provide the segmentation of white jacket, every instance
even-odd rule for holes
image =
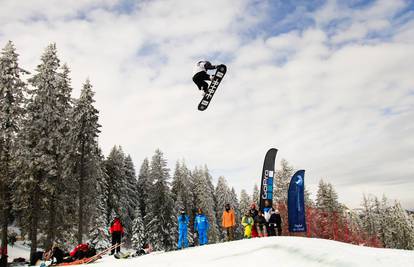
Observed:
[[[207,72],[207,70],[211,69],[215,69],[215,65],[214,67],[209,61],[203,61],[205,60],[197,62],[195,66],[193,71],[193,75],[197,73],[202,71]]]

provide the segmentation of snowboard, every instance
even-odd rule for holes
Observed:
[[[206,110],[210,103],[214,95],[224,76],[226,74],[227,68],[224,64],[222,64],[217,66],[217,69],[213,78],[203,98],[200,102],[198,106],[198,110],[202,111]]]

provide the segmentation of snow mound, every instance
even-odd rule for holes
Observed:
[[[190,248],[180,251],[175,251],[163,253],[155,253],[135,258],[118,260],[112,257],[105,257],[96,263],[94,267],[108,267],[149,266],[153,267],[160,266],[175,266],[179,267],[190,266],[210,266],[225,267],[254,266],[271,264],[271,266],[288,266],[297,267],[304,266],[308,267],[315,266],[339,266],[343,267],[364,266],[390,266],[394,267],[401,266],[407,267],[414,266],[414,251],[399,250],[391,249],[381,249],[358,246],[348,244],[329,240],[297,237],[283,237],[278,237],[260,238],[208,245],[201,247]]]

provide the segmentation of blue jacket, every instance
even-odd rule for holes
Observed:
[[[209,228],[208,218],[207,218],[205,214],[199,214],[195,217],[194,226],[195,231],[201,231],[208,230]]]
[[[187,229],[189,222],[189,216],[187,215],[179,215],[178,218],[178,224],[179,230],[186,229]]]

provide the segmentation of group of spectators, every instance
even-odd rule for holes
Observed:
[[[258,210],[255,203],[253,203],[248,211],[243,215],[241,223],[244,228],[244,238],[250,238],[282,235],[282,221],[278,210],[271,206],[270,202],[266,200],[264,210]],[[208,237],[209,224],[208,219],[201,208],[199,208],[194,220],[195,244],[204,245],[208,243]],[[226,204],[222,216],[222,227],[226,235],[226,240],[230,241],[234,240],[234,232],[236,225],[236,218],[234,210],[229,204]],[[181,209],[178,218],[178,249],[180,249],[188,247],[188,228],[190,221],[189,217],[186,213],[185,209]]]

